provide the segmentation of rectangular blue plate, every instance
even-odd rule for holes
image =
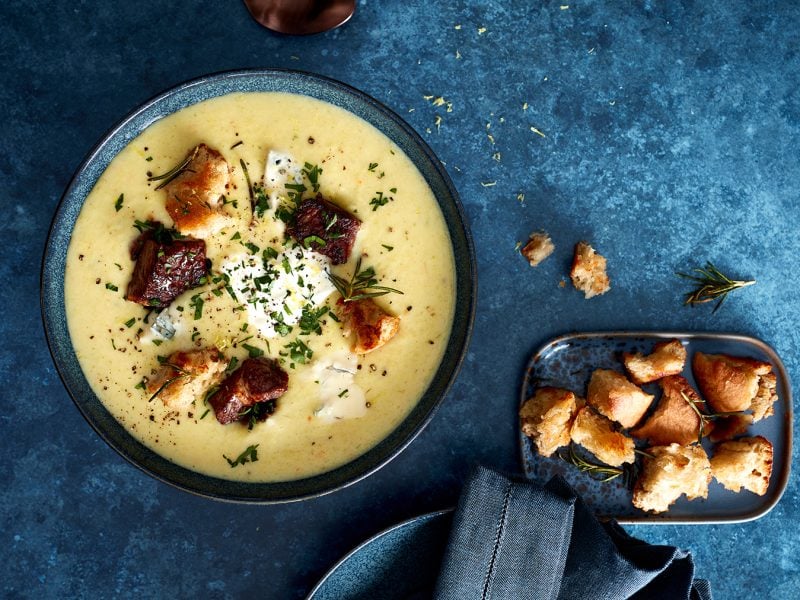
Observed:
[[[563,387],[584,398],[590,375],[597,368],[614,369],[624,373],[621,357],[623,352],[651,353],[654,345],[660,341],[679,339],[687,350],[687,360],[683,375],[697,389],[691,370],[691,360],[696,351],[747,357],[771,363],[777,378],[778,401],[774,405],[774,415],[751,425],[746,435],[762,435],[774,445],[774,460],[769,489],[763,497],[744,490],[737,494],[727,490],[714,480],[710,483],[708,498],[689,501],[683,496],[665,513],[654,515],[636,509],[631,503],[631,492],[620,479],[604,483],[593,479],[557,457],[545,458],[537,454],[529,439],[520,432],[519,439],[523,469],[528,478],[544,483],[557,473],[564,477],[582,496],[600,518],[615,518],[621,523],[676,524],[699,524],[743,522],[760,518],[777,504],[787,485],[790,469],[792,445],[792,406],[791,389],[786,371],[780,359],[773,349],[760,340],[742,335],[709,333],[636,332],[610,332],[567,335],[552,340],[534,354],[526,370],[520,400],[520,406],[540,386]],[[660,398],[660,387],[655,382],[641,387]],[[712,444],[705,439],[703,445],[711,456]]]

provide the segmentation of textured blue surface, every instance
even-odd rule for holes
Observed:
[[[0,404],[0,583],[4,597],[170,596],[301,598],[337,559],[366,537],[405,518],[453,505],[472,461],[518,471],[515,406],[528,356],[548,339],[569,331],[623,329],[736,331],[763,339],[778,350],[794,382],[800,381],[800,292],[795,281],[800,223],[800,152],[800,6],[795,2],[582,2],[369,0],[341,30],[301,39],[273,35],[253,22],[241,2],[36,2],[0,4],[1,138],[0,167],[4,184],[0,277],[5,282]],[[444,161],[460,193],[475,237],[479,274],[478,319],[465,367],[435,420],[405,452],[375,475],[338,493],[299,504],[260,507],[222,504],[174,490],[129,466],[87,426],[58,381],[44,342],[38,307],[39,262],[52,213],[75,168],[107,129],[142,101],[182,81],[219,70],[251,67],[298,68],[333,77],[362,89],[404,116]],[[635,536],[692,550],[699,576],[710,579],[719,598],[800,596],[800,489],[794,475],[780,504],[764,518],[744,525],[631,527]],[[681,307],[683,285],[672,275],[710,259],[734,275],[758,278],[758,284],[736,294],[718,313]],[[566,275],[573,242],[586,237],[608,258],[613,290],[590,301],[559,281]],[[539,227],[550,231],[558,249],[536,270],[515,254],[514,244]],[[453,107],[434,106],[425,96],[443,96]]]

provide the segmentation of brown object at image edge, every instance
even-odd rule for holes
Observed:
[[[307,35],[319,33],[338,27],[348,21],[355,11],[355,0],[244,0],[245,5],[253,18],[261,25],[273,31],[291,35]]]

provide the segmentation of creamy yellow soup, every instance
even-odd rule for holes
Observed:
[[[281,93],[236,93],[198,103],[153,123],[114,158],[86,200],[76,224],[69,249],[65,279],[68,326],[78,358],[91,387],[110,412],[136,438],[157,453],[188,469],[227,479],[264,482],[293,480],[325,472],[358,457],[388,435],[417,404],[443,355],[451,327],[455,302],[454,260],[447,228],[432,192],[407,156],[376,128],[340,108],[306,97]],[[319,192],[363,221],[349,262],[329,270],[349,278],[357,257],[362,255],[362,267],[373,266],[381,285],[401,290],[375,299],[380,306],[401,319],[399,333],[382,348],[362,356],[348,356],[352,340],[344,335],[343,326],[327,316],[322,318],[322,334],[300,335],[296,325],[287,336],[264,337],[251,322],[251,314],[213,283],[185,292],[170,305],[171,314],[181,313],[182,325],[172,339],[162,339],[151,331],[154,314],[145,323],[146,308],[123,299],[134,266],[128,248],[138,234],[133,221],[152,219],[171,225],[163,193],[147,175],[166,172],[200,142],[220,151],[232,167],[235,186],[226,201],[231,224],[205,239],[213,273],[233,257],[247,256],[246,243],[283,250],[285,241],[281,222],[269,215],[251,224],[250,198],[241,159],[253,183],[261,181],[269,151],[280,152],[321,168]],[[143,378],[152,377],[163,358],[176,351],[215,346],[228,358],[246,359],[250,351],[243,343],[281,361],[289,376],[288,390],[278,401],[274,415],[250,429],[240,423],[220,425],[201,397],[186,409],[172,410],[142,389]],[[344,410],[344,417],[331,416],[324,408],[333,398],[321,374],[327,365],[349,359],[356,372],[351,381],[364,405]],[[299,338],[314,354],[303,363],[292,358],[289,345]],[[236,461],[251,446],[257,449],[257,460]],[[204,300],[201,313],[196,320],[197,294]],[[324,301],[333,308],[338,297],[335,291]],[[390,201],[374,203],[379,191]]]

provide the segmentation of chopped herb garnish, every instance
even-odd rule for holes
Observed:
[[[382,191],[378,191],[375,196],[370,201],[370,205],[373,206],[372,210],[375,211],[380,207],[385,205],[389,202],[395,199],[391,196],[385,196]]]
[[[378,285],[378,279],[376,278],[374,268],[371,266],[361,271],[361,256],[357,261],[353,274],[349,281],[341,277],[329,272],[328,277],[341,295],[344,302],[353,301],[380,296],[390,293],[398,293],[402,295],[402,291],[392,288]]]
[[[288,259],[288,257],[284,257],[281,264],[286,274],[290,274],[292,271],[292,269]]]
[[[231,150],[234,149],[240,145],[242,145],[244,142],[241,140],[237,142],[230,147]]]
[[[315,193],[319,191],[319,175],[321,175],[323,171],[318,165],[312,165],[306,162],[304,165],[303,173],[308,179],[312,186],[312,188]]]
[[[120,211],[123,205],[124,199],[124,195],[122,192],[117,199],[114,206],[115,207],[115,211],[118,212]]]
[[[134,220],[134,227],[141,233],[150,232],[154,240],[160,244],[169,245],[176,239],[180,239],[185,237],[177,231],[177,230],[165,227],[161,222]]]
[[[232,460],[223,454],[223,456],[231,467],[231,468],[251,462],[258,462],[257,448],[259,444],[255,444],[247,447],[236,459]]]
[[[278,256],[278,251],[271,247],[268,247],[263,250],[264,260],[271,259],[276,259]]]
[[[200,420],[204,419],[207,416],[210,411],[210,409],[206,409],[204,413],[201,415]]]
[[[313,246],[311,245],[316,243],[319,247],[325,247],[326,245],[325,240],[316,235],[312,235],[304,238],[303,245],[306,249],[309,249]]]
[[[129,328],[133,326],[136,322],[136,318],[134,317],[124,323],[127,328]]]
[[[143,389],[145,388],[145,384],[144,380],[142,380],[135,386],[133,387],[136,389]]]
[[[264,355],[264,351],[259,348],[246,343],[242,343],[241,346],[247,350],[250,358],[256,358],[260,357]]]
[[[242,244],[249,250],[251,254],[257,254],[260,250],[259,246],[251,242],[245,242],[247,243]]]
[[[379,165],[378,163],[370,163],[368,167],[368,169],[370,172],[374,172],[375,170]]]
[[[383,247],[387,249],[387,251],[393,251],[394,247],[393,246],[385,245],[387,244],[382,244]]]
[[[163,341],[159,339],[153,339],[152,342],[154,345],[159,346],[163,343]]]
[[[241,235],[238,231],[234,233],[234,235],[229,239],[234,240],[239,240],[241,239]]]
[[[321,322],[320,321],[330,310],[328,306],[323,306],[315,309],[311,304],[308,304],[303,307],[301,316],[298,324],[302,335],[309,335],[313,333],[320,335],[322,334]]]
[[[203,298],[198,294],[192,297],[189,306],[194,308],[194,319],[198,320],[202,317],[204,302]]]
[[[288,350],[289,358],[294,362],[295,362],[304,364],[313,357],[313,351],[304,342],[298,339],[291,342],[284,347]]]
[[[235,370],[236,366],[237,366],[239,361],[237,357],[232,357],[226,369],[226,372],[229,373]]]
[[[116,285],[107,282],[105,285],[106,290],[107,289],[115,292],[118,291],[118,287]]]
[[[144,159],[148,162],[152,162],[153,161],[153,157],[151,156],[149,156]]]
[[[269,209],[269,199],[263,187],[259,184],[254,184],[253,189],[255,196],[255,215],[259,218],[263,217],[264,213]]]
[[[349,389],[345,389],[337,395],[339,396],[337,397],[341,398],[348,394]]]

